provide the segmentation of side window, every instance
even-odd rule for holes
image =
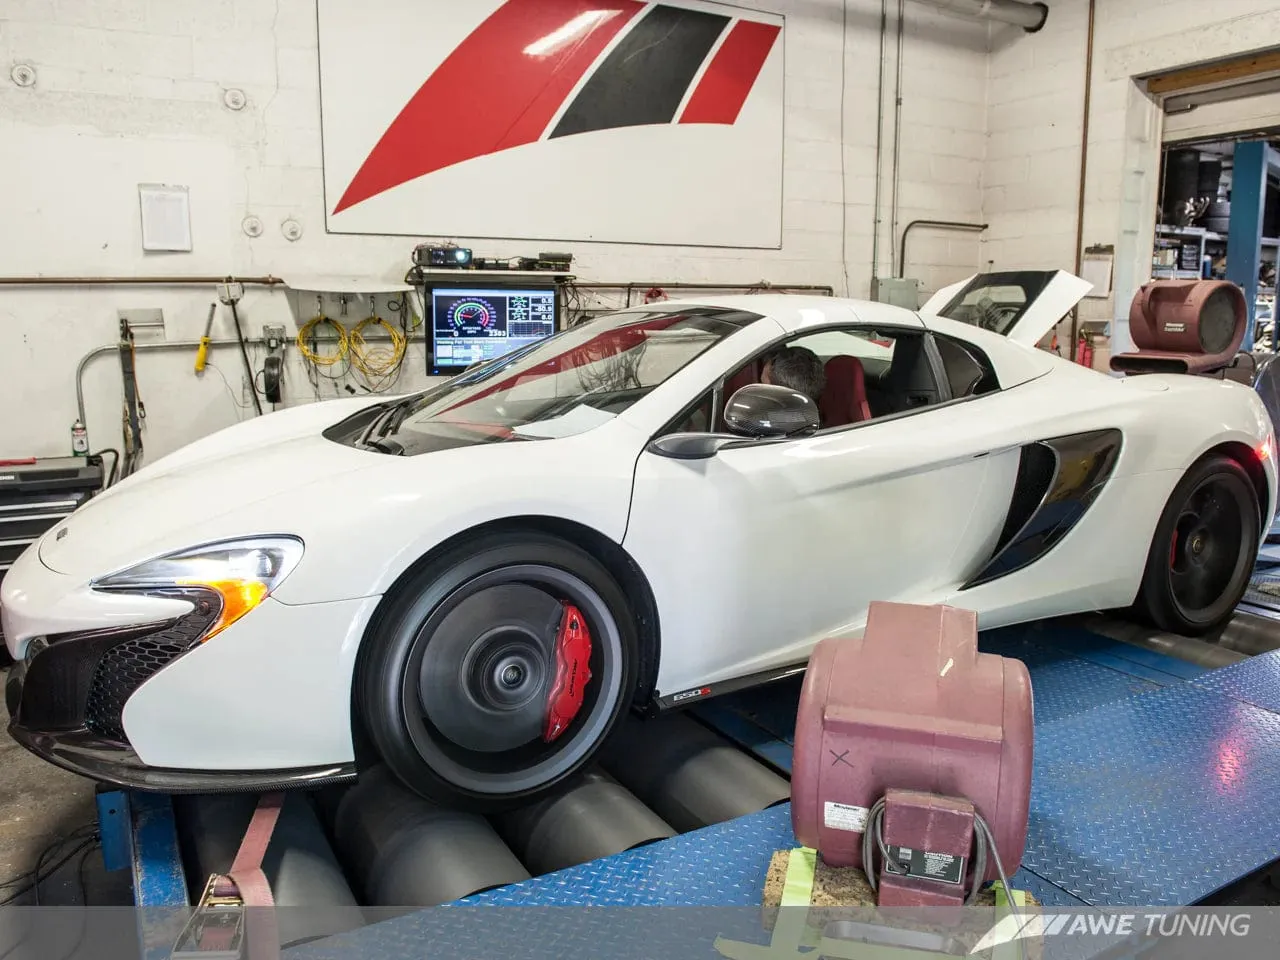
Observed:
[[[729,397],[744,385],[763,382],[772,356],[787,348],[801,348],[815,355],[820,372],[816,386],[809,389],[819,407],[821,429],[826,430],[909,412],[951,399],[999,389],[987,359],[954,341],[934,337],[942,360],[941,372],[925,331],[895,328],[877,329],[862,326],[805,333],[770,347],[727,375],[670,423],[663,433],[679,432],[724,431],[723,408]],[[798,382],[786,384],[802,389]]]
[[[940,355],[952,398],[959,399],[991,392],[999,389],[997,378],[987,359],[975,350],[949,338],[935,335],[934,341]]]
[[[708,391],[689,409],[674,421],[664,433],[701,432],[711,432],[713,428],[713,403],[714,391]]]
[[[860,328],[825,331],[797,337],[790,345],[811,349],[823,363],[826,383],[819,404],[824,430],[900,413],[937,403],[945,398],[939,387],[923,331]]]

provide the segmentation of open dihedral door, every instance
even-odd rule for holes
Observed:
[[[977,274],[937,291],[919,311],[976,325],[1033,347],[1093,288],[1091,283],[1065,271],[1009,271]]]

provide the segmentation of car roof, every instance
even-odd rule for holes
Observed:
[[[655,304],[645,305],[644,309],[670,309],[677,310],[691,306],[703,306],[746,310],[772,318],[788,332],[797,332],[836,323],[865,323],[873,325],[893,325],[925,329],[925,324],[915,312],[896,306],[872,301],[805,294],[781,294],[763,293],[674,299]]]
[[[1010,386],[1036,378],[1050,372],[1059,358],[1030,346],[1012,342],[1006,337],[965,323],[935,316],[924,318],[912,311],[894,305],[856,299],[794,294],[747,294],[668,301],[647,305],[642,309],[666,309],[675,310],[694,305],[746,310],[771,318],[790,335],[839,323],[863,323],[887,327],[891,325],[928,330],[964,341],[983,350],[995,367],[1001,383]]]

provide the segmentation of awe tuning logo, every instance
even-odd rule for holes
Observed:
[[[402,184],[469,160],[528,144],[625,127],[677,124],[735,124],[781,32],[781,26],[715,3],[688,7],[623,0],[506,0],[439,64],[387,128],[346,187],[332,213],[339,213]]]

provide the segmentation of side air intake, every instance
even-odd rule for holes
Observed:
[[[1020,570],[1039,560],[1067,535],[1088,510],[1112,474],[1122,445],[1120,430],[1108,429],[1044,440],[1024,447],[1005,525],[991,558],[981,570],[961,588],[968,589]]]

